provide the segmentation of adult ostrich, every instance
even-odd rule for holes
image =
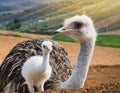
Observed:
[[[83,87],[85,81],[87,76],[89,66],[94,48],[95,41],[96,40],[96,32],[93,24],[93,21],[87,15],[75,16],[66,20],[65,19],[64,26],[55,32],[62,32],[62,33],[70,34],[72,36],[78,39],[80,42],[81,47],[79,53],[78,53],[78,59],[77,60],[75,68],[72,73],[71,65],[67,56],[66,52],[63,50],[63,48],[60,47],[55,47],[56,44],[54,42],[53,51],[51,51],[51,60],[55,60],[51,62],[52,68],[53,70],[51,78],[46,82],[45,89],[48,89],[48,88],[64,88],[64,89],[67,89],[67,88],[80,88]],[[2,71],[0,72],[0,80],[6,80],[3,83],[1,83],[1,86],[4,86],[3,89],[5,86],[8,87],[13,84],[16,85],[15,88],[16,90],[20,90],[21,87],[26,89],[23,83],[24,82],[24,78],[21,76],[21,67],[23,63],[25,62],[26,58],[28,58],[28,57],[24,57],[25,54],[29,55],[33,53],[37,53],[38,51],[34,50],[39,47],[38,44],[34,48],[27,48],[28,50],[32,49],[31,51],[26,51],[24,53],[22,53],[22,57],[17,61],[14,60],[17,60],[19,58],[17,57],[17,59],[13,59],[12,57],[16,57],[14,56],[14,52],[16,54],[17,52],[16,50],[24,50],[24,48],[26,48],[27,45],[26,44],[24,44],[21,46],[22,43],[21,43],[17,45],[17,48],[15,47],[13,49],[10,53],[5,59],[0,69]],[[31,43],[31,40],[29,41],[30,45],[34,46],[33,43]],[[24,60],[23,61],[21,61],[22,58],[24,58]],[[54,49],[58,49],[56,52]],[[41,39],[38,40],[37,41],[41,41]],[[62,48],[62,53],[60,52]],[[8,67],[9,64],[11,67]],[[28,42],[28,41],[24,42],[25,43]],[[11,57],[8,56],[13,55]],[[7,67],[11,69],[7,69]],[[35,45],[37,42],[34,43]],[[58,51],[59,49],[60,48],[60,51]],[[21,54],[21,52],[18,52],[19,53]],[[32,41],[35,41],[35,40],[32,40]],[[10,60],[9,62],[7,60]],[[39,50],[39,49],[37,49],[37,50]],[[3,75],[3,77],[1,77]],[[4,79],[5,77],[6,79]],[[19,80],[21,80],[20,82]],[[18,86],[17,88],[16,86]],[[24,87],[22,87],[23,85]],[[19,62],[20,59],[20,62]],[[31,52],[32,51],[32,53]],[[6,74],[7,73],[7,75]]]
[[[85,15],[80,15],[82,16],[75,16],[71,18],[65,20],[64,25],[64,26],[56,31],[56,32],[60,32],[63,33],[68,34],[74,37],[79,41],[81,46],[80,51],[79,51],[77,60],[75,68],[73,71],[72,75],[64,82],[58,87],[61,88],[67,89],[74,88],[79,88],[83,87],[84,84],[87,76],[87,71],[88,73],[89,66],[93,52],[95,44],[96,36],[97,36],[93,23],[92,19]]]

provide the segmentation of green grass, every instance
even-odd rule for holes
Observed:
[[[78,41],[69,36],[64,34],[57,34],[53,36],[52,39],[58,41],[73,42],[77,42]]]
[[[97,37],[96,44],[97,46],[101,46],[110,47],[120,48],[120,35],[98,35]],[[67,35],[63,34],[57,34],[53,36],[52,39],[58,41],[72,42],[78,42],[78,41],[71,37]]]
[[[96,45],[101,46],[112,47],[116,47],[120,48],[120,35],[98,35],[96,42]]]

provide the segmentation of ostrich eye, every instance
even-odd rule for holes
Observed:
[[[66,30],[64,27],[62,30]]]
[[[74,25],[75,29],[80,29],[82,27],[82,23],[75,22]]]
[[[44,48],[46,48],[45,44],[43,47]]]

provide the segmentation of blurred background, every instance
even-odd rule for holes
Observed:
[[[95,23],[96,28],[98,32],[102,32],[115,31],[120,29],[120,10],[119,12],[120,6],[120,1],[118,0],[101,0],[103,1],[97,0],[0,0],[0,29],[4,29],[16,31],[21,32],[40,33],[50,32],[62,26],[62,23],[64,19],[72,16],[81,14],[85,13],[93,19]]]

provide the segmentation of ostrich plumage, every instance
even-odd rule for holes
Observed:
[[[40,39],[34,39],[18,43],[8,54],[2,63],[0,67],[0,91],[18,91],[19,93],[23,93],[27,92],[28,93],[28,89],[26,85],[27,84],[24,84],[25,81],[22,75],[21,74],[21,70],[24,63],[29,58],[33,56],[39,55],[43,55],[41,48],[41,43],[48,39],[44,39],[42,38]],[[56,43],[52,41],[51,41],[53,44],[53,49],[50,54],[50,63],[52,67],[52,74],[49,80],[45,83],[44,87],[45,91],[47,89],[51,89],[55,88],[63,82],[71,75],[72,71],[72,66],[70,60],[69,60],[67,52],[61,46]],[[9,86],[10,90],[7,90]]]

